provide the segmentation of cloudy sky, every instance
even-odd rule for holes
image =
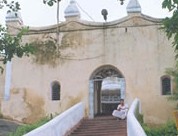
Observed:
[[[84,20],[92,21],[90,17],[88,16],[91,16],[93,20],[97,22],[101,22],[104,21],[100,11],[103,9],[107,9],[108,11],[108,21],[110,21],[118,19],[123,17],[127,15],[126,8],[127,5],[130,0],[125,0],[124,5],[120,5],[120,1],[116,0],[76,0],[79,6],[79,9],[81,13],[81,18]],[[43,4],[42,1],[44,0],[18,0],[21,5],[21,13],[24,24],[30,26],[42,26],[51,25],[56,23],[56,5],[52,7],[48,7],[48,6]],[[163,18],[170,15],[167,10],[163,9],[162,10],[162,5],[161,5],[163,0],[138,0],[142,8],[142,13],[153,17],[159,18]],[[64,21],[65,20],[64,15],[64,11],[68,4],[69,4],[70,0],[61,0],[60,5],[60,21]],[[2,9],[4,10],[0,10],[0,23],[4,25],[4,21],[6,13],[6,9]]]

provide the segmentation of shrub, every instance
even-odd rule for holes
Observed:
[[[137,115],[137,119],[140,124],[142,125],[144,122],[143,118],[143,114],[138,113]]]
[[[9,134],[8,136],[21,136],[33,130],[34,129],[39,127],[46,123],[50,120],[48,117],[44,117],[46,118],[43,118],[35,123],[33,124],[29,124],[21,126],[19,126],[15,132]]]
[[[176,126],[174,122],[175,121],[168,121],[166,124],[162,125],[159,127],[153,127],[155,128],[151,127],[147,127],[149,126],[145,124],[142,124],[142,126],[145,131],[147,135],[148,136],[177,136],[178,134],[178,130],[177,132]]]

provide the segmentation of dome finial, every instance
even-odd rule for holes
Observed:
[[[127,6],[127,13],[141,13],[141,7],[138,1],[139,0],[130,0],[130,1]]]
[[[6,23],[11,22],[20,22],[18,23],[23,24],[22,18],[20,12],[18,11],[19,12],[8,11],[6,15]]]
[[[64,12],[65,14],[65,18],[72,17],[80,17],[80,12],[79,11],[75,0],[70,0],[70,3],[67,7]]]

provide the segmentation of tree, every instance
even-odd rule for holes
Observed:
[[[6,0],[0,0],[0,9],[5,8],[3,7],[7,7],[10,9],[7,11],[11,11],[18,12],[16,11],[20,10],[20,4],[17,2],[13,1],[9,2]]]
[[[162,4],[162,7],[169,10],[170,13],[171,11],[172,15],[171,17],[167,17],[164,19],[163,20],[163,28],[165,31],[167,35],[168,39],[173,38],[173,40],[172,45],[175,50],[176,55],[175,57],[177,60],[178,56],[178,0],[164,0]]]
[[[168,100],[173,100],[174,101],[178,100],[178,63],[175,64],[177,65],[173,68],[170,68],[166,70],[166,73],[173,77],[173,81],[175,84],[174,83],[174,87],[173,90],[174,88],[173,92],[173,96],[172,94],[169,98],[168,96]],[[178,109],[178,103],[176,108]]]
[[[39,49],[32,44],[34,43],[27,43],[23,45],[22,42],[22,36],[28,32],[28,29],[26,28],[22,28],[20,32],[15,36],[12,36],[8,33],[6,28],[1,25],[0,26],[0,46],[1,62],[2,60],[5,65],[8,62],[6,61],[11,61],[14,56],[20,57],[20,58],[24,56],[24,55],[28,56],[35,53],[35,51],[39,51]],[[5,8],[3,7],[8,7],[8,12],[18,12],[20,9],[20,5],[18,2],[5,0],[0,0],[0,9]],[[43,3],[48,5],[49,6],[53,6],[56,2],[57,4],[57,24],[59,24],[59,2],[62,0],[43,0]],[[59,50],[59,29],[57,25],[57,33],[56,31],[57,36],[56,40],[57,42],[57,50]],[[3,71],[2,65],[1,67],[0,65],[0,70]]]
[[[31,44],[25,43],[27,44],[22,44],[22,38],[23,34],[24,34],[29,30],[26,28],[22,28],[20,32],[15,36],[12,36],[8,33],[6,28],[1,25],[0,26],[0,46],[1,62],[2,60],[5,65],[8,62],[6,61],[11,61],[14,56],[20,57],[20,58],[24,56],[25,55],[29,56],[28,55],[34,52],[34,48]],[[16,11],[20,10],[20,4],[18,2],[12,1],[8,3],[8,1],[6,0],[1,0],[0,3],[0,9],[5,8],[3,7],[7,7],[9,8],[8,12],[18,12]],[[0,65],[1,73],[3,70],[2,65],[1,67]]]
[[[57,50],[59,54],[59,25],[58,27],[59,21],[59,4],[61,0],[43,0],[43,3],[48,5],[51,6],[53,6],[56,2],[57,4],[57,30],[56,34],[57,46]]]
[[[2,59],[1,59],[5,65],[8,62],[6,61],[11,61],[11,59],[15,56],[20,57],[20,58],[24,56],[25,55],[29,56],[29,53],[33,53],[34,49],[32,45],[27,43],[24,45],[21,43],[23,34],[24,34],[29,30],[25,28],[21,29],[21,31],[15,36],[11,36],[11,35],[7,33],[7,31],[4,27],[0,26],[0,50]]]
[[[162,8],[168,9],[172,14],[172,16],[171,17],[167,17],[164,19],[163,20],[163,27],[162,27],[165,31],[168,38],[168,39],[173,38],[172,46],[173,46],[175,53],[176,54],[175,57],[176,64],[174,68],[171,68],[167,70],[167,73],[173,77],[173,81],[175,84],[173,92],[173,95],[168,99],[177,101],[178,99],[178,59],[177,61],[178,57],[178,0],[164,0],[162,4]],[[178,109],[178,104],[177,107]]]

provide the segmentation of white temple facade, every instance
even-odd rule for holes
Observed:
[[[38,47],[40,42],[49,43],[49,48],[54,44],[59,45],[60,58],[52,58],[45,57],[35,59],[35,56],[19,58],[15,58],[8,64],[1,82],[5,86],[0,89],[1,101],[1,113],[9,118],[28,123],[33,122],[46,115],[53,114],[59,114],[80,101],[84,103],[85,107],[85,116],[93,119],[96,115],[109,114],[114,110],[122,97],[129,106],[135,98],[140,98],[145,122],[150,123],[160,124],[165,122],[172,117],[172,112],[174,108],[174,102],[167,101],[167,97],[171,94],[173,89],[172,78],[165,72],[167,68],[174,67],[175,63],[174,55],[174,50],[171,45],[172,42],[168,40],[165,33],[160,28],[162,19],[159,19],[147,16],[141,13],[141,6],[137,0],[130,0],[126,10],[128,14],[126,17],[110,22],[101,23],[84,21],[80,18],[80,13],[75,0],[71,0],[65,11],[65,15],[66,21],[55,25],[43,27],[29,27],[29,33],[23,36],[23,43],[36,43]],[[20,16],[15,16],[12,14],[7,14],[6,22],[10,34],[17,34],[20,28],[25,26]],[[59,43],[55,43],[57,38]],[[59,33],[56,35],[57,29]]]

